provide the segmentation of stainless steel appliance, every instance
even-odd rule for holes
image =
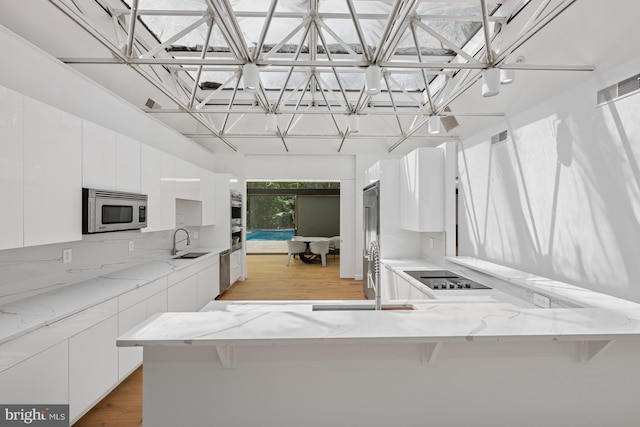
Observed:
[[[147,226],[147,195],[132,193],[100,190],[83,188],[82,193],[82,233],[87,234],[117,231],[142,229]]]
[[[407,271],[403,271],[423,284],[434,290],[463,290],[486,289],[491,289],[491,288],[446,270]]]
[[[225,250],[220,253],[219,258],[220,265],[219,274],[219,293],[220,295],[227,290],[230,286],[230,250]]]
[[[242,248],[242,211],[243,207],[242,200],[242,193],[235,191],[231,191],[231,225],[231,250],[234,251]]]
[[[380,181],[376,182],[368,186],[363,189],[363,233],[364,237],[363,248],[363,291],[367,299],[375,299],[375,291],[373,285],[368,278],[373,277],[371,271],[374,260],[370,259],[369,250],[371,246],[371,242],[376,242],[378,253],[381,249],[379,236],[380,232],[380,207],[379,203],[380,197]]]

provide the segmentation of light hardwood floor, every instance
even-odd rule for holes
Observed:
[[[306,264],[297,259],[291,261],[288,267],[286,265],[287,255],[248,255],[247,260],[247,279],[236,283],[218,299],[227,300],[326,300],[334,299],[347,300],[365,299],[362,290],[362,281],[339,278],[339,256],[334,259],[333,255],[328,255],[326,268],[319,263]],[[134,372],[113,391],[77,422],[73,427],[135,427],[142,426],[142,378],[143,372],[142,367]]]

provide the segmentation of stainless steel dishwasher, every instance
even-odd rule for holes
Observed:
[[[227,250],[220,253],[220,271],[219,276],[220,296],[224,292],[230,287],[230,250]]]

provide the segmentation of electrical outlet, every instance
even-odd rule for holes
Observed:
[[[63,249],[62,254],[62,262],[65,263],[70,263],[72,260],[72,249]]]
[[[134,241],[129,241],[128,244],[128,250],[130,251],[134,251]]]
[[[198,231],[194,231],[193,233],[193,237],[194,239],[198,239],[199,235],[199,232]]]
[[[429,240],[429,246],[430,248],[434,248],[435,242],[434,243],[434,238],[430,237]]]

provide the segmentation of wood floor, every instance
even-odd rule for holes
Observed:
[[[286,266],[287,255],[247,255],[247,279],[236,283],[223,295],[217,299],[230,300],[324,300],[332,299],[351,300],[365,299],[362,290],[362,281],[339,278],[339,256],[334,259],[333,255],[328,255],[326,268],[319,263],[306,264],[297,259],[291,260],[290,265]],[[143,370],[141,366],[83,417],[75,423],[73,427],[135,427],[142,426],[142,380]]]

